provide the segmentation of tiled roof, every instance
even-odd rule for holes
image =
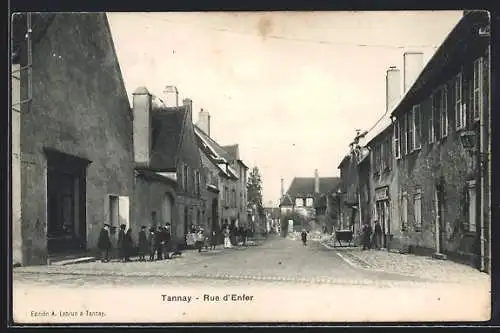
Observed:
[[[153,109],[152,114],[152,148],[150,168],[154,170],[175,170],[178,153],[178,150],[183,131],[184,122],[187,112],[187,106],[182,106],[180,107],[166,107]]]
[[[239,158],[239,148],[238,144],[236,144],[232,145],[222,146],[223,149],[227,152],[225,157],[230,160],[238,160]]]
[[[293,198],[300,196],[315,196],[314,187],[315,177],[295,177],[292,182],[286,194]],[[340,182],[340,177],[319,177],[319,193],[327,193],[334,190],[339,186]]]
[[[17,61],[21,49],[26,47],[25,39],[26,29],[26,23],[27,17],[26,13],[17,13],[12,16],[12,61]],[[32,29],[32,34],[31,36],[33,45],[37,44],[45,35],[45,33],[57,14],[51,13],[32,13],[31,17]]]
[[[292,198],[287,194],[285,194],[281,199],[279,206],[279,207],[288,206],[293,206],[294,203]]]

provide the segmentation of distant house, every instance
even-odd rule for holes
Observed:
[[[108,201],[112,195],[123,203],[118,213],[117,223],[130,223],[129,201],[133,194],[133,170],[132,114],[123,82],[106,15],[98,13],[29,13],[13,15],[12,34],[12,197],[13,210],[12,231],[13,265],[30,265],[47,264],[52,257],[61,257],[71,254],[77,255],[95,251],[100,230],[104,223],[109,220]]]
[[[310,220],[314,220],[325,215],[327,206],[326,195],[335,192],[340,182],[339,177],[319,177],[317,170],[315,172],[315,177],[295,177],[292,181],[288,189],[281,199],[280,204],[280,208],[283,213],[290,210],[300,214]]]
[[[152,102],[152,97],[145,87],[139,87],[134,94],[134,137],[136,172],[136,188],[135,217],[138,221],[155,226],[161,224],[172,223],[172,235],[177,244],[185,244],[185,236],[193,226],[206,226],[206,218],[207,212],[205,202],[207,194],[201,158],[192,121],[192,100],[184,99],[183,106],[158,104]]]

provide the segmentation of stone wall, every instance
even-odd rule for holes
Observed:
[[[105,14],[57,14],[41,40],[33,46],[33,69],[32,82],[33,100],[30,109],[23,108],[21,115],[21,141],[22,163],[21,171],[22,201],[22,213],[23,265],[47,263],[47,237],[46,170],[47,164],[43,148],[50,148],[92,161],[87,169],[86,196],[87,249],[95,247],[100,229],[105,219],[105,200],[110,193],[131,197],[133,188],[132,121],[129,103],[122,80]],[[24,94],[27,89],[27,76],[23,75],[21,85]]]

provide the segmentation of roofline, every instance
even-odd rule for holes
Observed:
[[[368,147],[372,145],[376,139],[378,139],[383,135],[387,134],[387,133],[393,126],[393,121],[391,116],[391,123],[384,128],[380,130],[381,131],[377,134],[366,143],[363,147]]]
[[[435,62],[442,57],[446,50],[450,48],[450,45],[459,45],[470,41],[470,35],[464,36],[464,39],[455,40],[458,36],[459,31],[467,27],[480,22],[480,20],[477,16],[482,14],[483,11],[473,11],[462,16],[462,17],[448,34],[436,51],[423,68],[412,85],[404,94],[400,100],[395,104],[390,113],[392,119],[393,118],[402,112],[402,107],[408,102],[409,98],[413,96],[423,88],[421,87],[416,87],[423,79],[424,75],[430,75],[426,73],[432,72],[436,66]],[[446,66],[442,67],[446,69]]]

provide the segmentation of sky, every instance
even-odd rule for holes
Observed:
[[[117,13],[107,13],[122,74],[129,97],[138,86],[146,86],[151,93],[161,97],[165,86],[174,84],[179,92],[179,101],[190,97],[193,101],[193,121],[197,122],[197,115],[201,107],[211,114],[211,136],[221,145],[239,144],[241,157],[250,168],[257,165],[263,178],[263,202],[265,206],[278,205],[282,178],[286,190],[294,177],[313,177],[315,168],[321,177],[339,176],[338,165],[345,155],[357,129],[368,130],[385,113],[385,72],[391,66],[403,67],[403,52],[420,50],[424,55],[424,66],[461,17],[462,11],[415,11],[411,12],[293,12]]]

